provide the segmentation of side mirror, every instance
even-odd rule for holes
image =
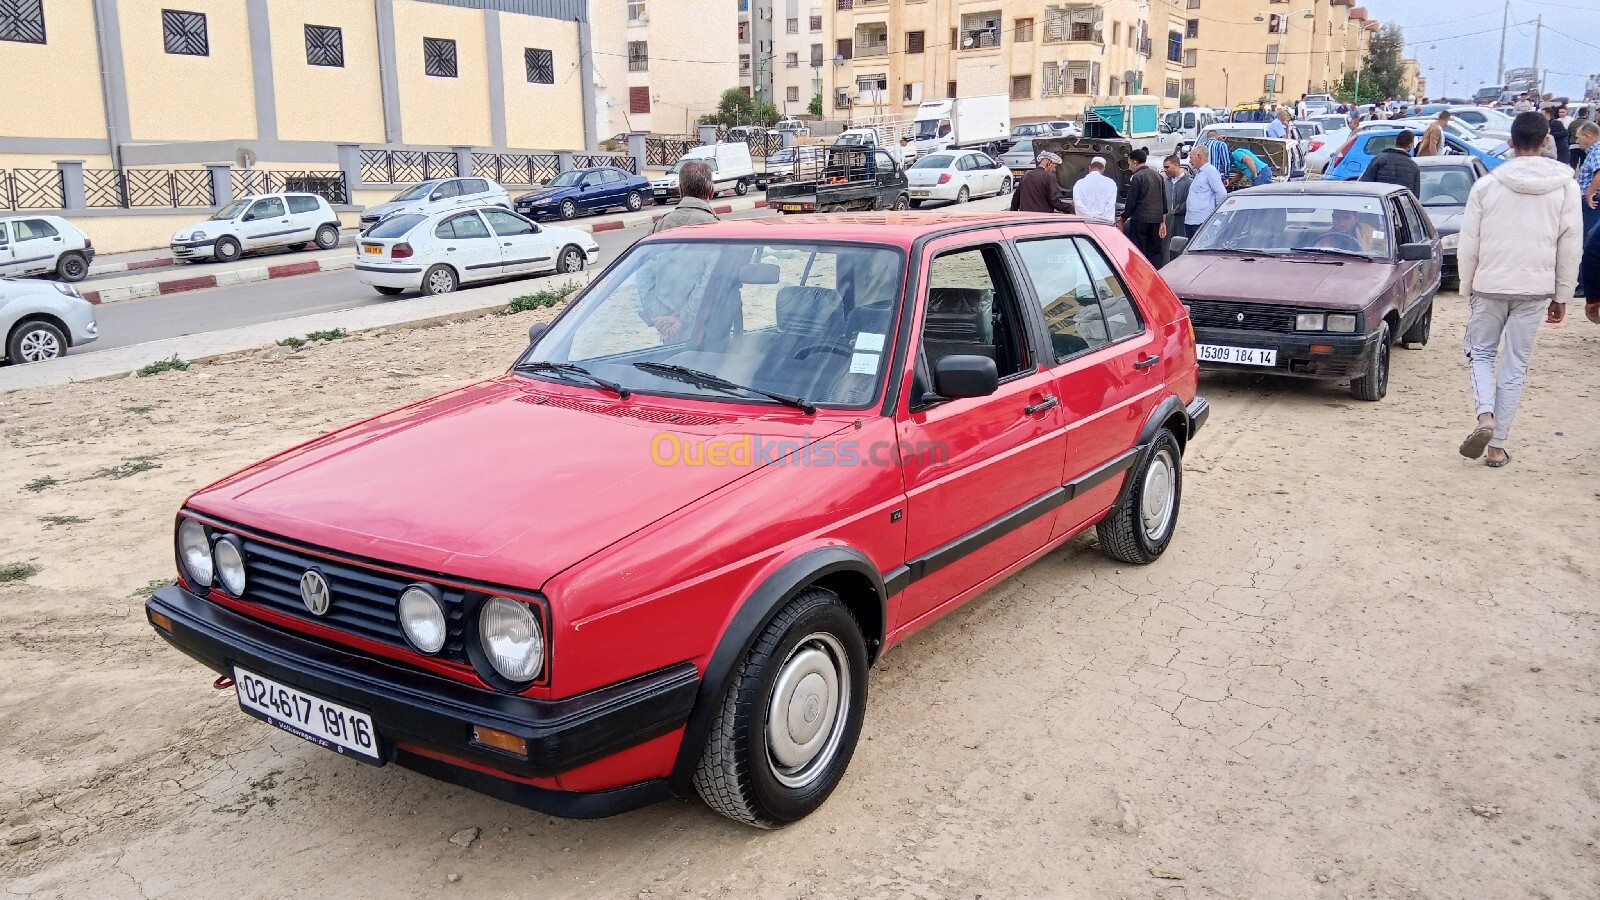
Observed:
[[[1187,246],[1188,242],[1188,237],[1184,236],[1178,236],[1170,238],[1168,248],[1170,254],[1175,256],[1183,253]]]
[[[536,323],[529,328],[529,342],[530,346],[536,343],[548,329],[548,323]]]
[[[941,396],[948,399],[987,396],[993,394],[998,389],[998,376],[995,362],[987,357],[974,355],[950,355],[940,359],[934,372],[935,391]]]
[[[1402,244],[1399,249],[1399,258],[1404,261],[1420,261],[1432,259],[1435,253],[1432,243],[1428,242],[1418,242]]]
[[[430,195],[430,201],[437,201],[443,199],[443,195],[442,191],[437,190]]]

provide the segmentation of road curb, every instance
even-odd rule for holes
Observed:
[[[181,262],[169,254],[131,262],[90,264],[89,276],[96,276],[148,269],[175,267]],[[353,246],[360,234],[354,228],[341,228],[341,237],[340,246]]]
[[[222,272],[214,274],[139,283],[83,293],[84,299],[95,305],[103,305],[122,301],[205,289],[350,268],[354,266],[354,258],[335,258],[255,267]]]

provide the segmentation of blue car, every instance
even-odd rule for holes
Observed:
[[[1351,146],[1327,171],[1324,177],[1329,180],[1358,180],[1374,157],[1386,149],[1394,147],[1396,138],[1402,128],[1374,128],[1369,130],[1358,132]],[[1461,155],[1470,156],[1481,162],[1486,169],[1493,169],[1505,161],[1503,157],[1495,155],[1462,140],[1455,135],[1445,134],[1445,155]]]
[[[530,218],[550,218],[571,219],[581,214],[595,213],[614,208],[638,211],[650,196],[647,178],[613,167],[595,167],[564,172],[540,189],[518,197],[515,202],[515,210]]]

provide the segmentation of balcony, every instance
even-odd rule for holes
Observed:
[[[889,52],[887,28],[868,30],[856,30],[854,40],[854,56],[858,58],[865,57],[878,57],[887,56]]]

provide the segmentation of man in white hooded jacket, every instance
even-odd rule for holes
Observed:
[[[1470,366],[1478,423],[1459,450],[1471,460],[1483,456],[1490,467],[1502,467],[1511,459],[1504,448],[1521,394],[1531,352],[1543,312],[1557,322],[1573,292],[1582,251],[1582,222],[1577,185],[1568,167],[1540,155],[1549,125],[1539,113],[1518,114],[1510,130],[1514,157],[1475,184],[1469,197],[1458,246],[1460,292],[1470,299],[1464,349]]]

